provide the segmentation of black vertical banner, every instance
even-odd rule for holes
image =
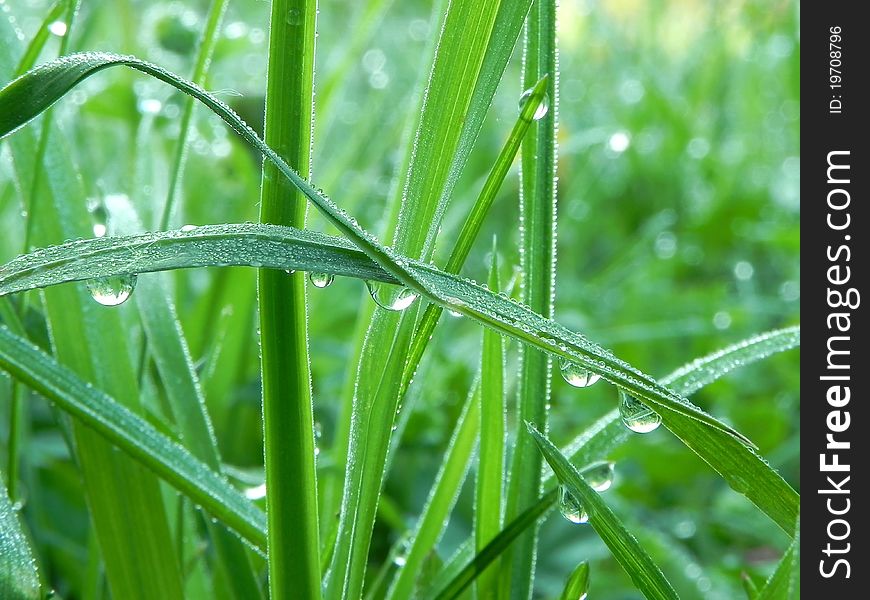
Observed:
[[[866,598],[870,571],[865,560],[870,549],[865,524],[870,473],[866,467],[870,459],[868,400],[866,378],[870,377],[870,361],[863,345],[868,342],[864,301],[870,301],[866,284],[870,258],[867,249],[870,166],[867,149],[870,130],[863,115],[869,108],[866,80],[870,59],[870,31],[861,15],[864,3],[842,2],[803,3],[801,38],[808,46],[801,56],[802,150],[802,310],[801,511],[801,582],[806,598]]]

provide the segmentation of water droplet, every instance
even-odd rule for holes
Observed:
[[[285,273],[289,275],[291,275],[295,273],[297,271],[294,269],[285,269]]]
[[[286,20],[287,24],[294,26],[301,24],[302,20],[302,15],[301,11],[297,8],[291,8],[287,14]]]
[[[53,22],[48,25],[48,29],[50,33],[59,37],[62,37],[66,35],[68,28],[66,23],[62,21],[58,20]]]
[[[463,314],[459,312],[452,310],[448,309],[448,313],[451,317],[455,317],[458,318],[463,316]]]
[[[245,488],[244,493],[245,497],[252,500],[256,500],[264,498],[266,495],[266,484],[264,483],[257,486]]]
[[[624,425],[629,429],[637,433],[648,433],[653,431],[658,428],[661,423],[661,416],[632,396],[620,390],[619,411]]]
[[[549,98],[545,93],[544,97],[533,115],[533,120],[539,120],[547,114],[549,107]],[[533,93],[533,89],[531,88],[522,93],[519,100],[519,109],[522,110],[528,100]]]
[[[334,275],[330,273],[312,272],[309,275],[309,279],[312,284],[313,285],[318,288],[325,288],[332,284],[334,280]]]
[[[580,503],[567,488],[565,485],[559,485],[559,508],[562,515],[566,520],[576,524],[583,524],[588,522],[588,515]]]
[[[598,492],[603,492],[610,488],[613,482],[614,472],[614,462],[603,461],[592,464],[582,470],[582,476],[589,485]]]
[[[591,372],[587,369],[569,361],[562,359],[560,362],[560,369],[562,376],[566,382],[575,387],[588,387],[594,384],[600,379],[600,375]]]
[[[378,306],[386,310],[395,311],[401,311],[408,307],[417,299],[418,295],[414,292],[406,287],[378,282],[366,281],[366,285],[372,298]]]
[[[183,225],[180,229],[181,232],[186,232],[184,233],[190,232],[196,229],[197,227],[196,225],[190,224],[185,224],[187,225]]]
[[[87,286],[93,298],[99,303],[105,306],[116,306],[121,304],[129,298],[135,287],[137,279],[136,273],[127,275],[115,276],[93,279],[87,282]]]
[[[405,566],[407,561],[407,557],[401,554],[399,554],[394,557],[393,562],[397,567],[403,567]]]

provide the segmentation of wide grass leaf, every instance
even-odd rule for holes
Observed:
[[[583,479],[579,472],[559,450],[542,434],[529,423],[528,429],[545,458],[552,468],[559,480],[581,504],[588,515],[590,523],[640,591],[649,599],[673,600],[679,598],[670,584],[635,537],[625,528],[621,521],[600,497],[598,493]]]

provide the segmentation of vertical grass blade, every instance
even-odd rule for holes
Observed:
[[[643,595],[650,600],[675,600],[679,598],[673,588],[643,548],[604,502],[593,488],[589,486],[577,470],[546,437],[529,424],[528,429],[535,442],[563,485],[577,498],[588,514],[590,523]]]
[[[282,271],[262,269],[258,274],[267,513],[269,521],[269,587],[272,600],[320,597],[321,581],[314,428],[307,332],[307,314],[304,273],[299,272],[289,275]],[[312,135],[314,60],[317,0],[274,0],[271,7],[265,123],[265,140],[305,179],[309,178]],[[275,165],[266,163],[263,170],[260,222],[304,227],[307,204],[305,197],[281,177]]]
[[[547,75],[547,94],[550,106],[538,123],[536,130],[524,140],[522,147],[520,201],[520,252],[523,277],[521,295],[523,303],[548,318],[552,318],[555,289],[556,233],[556,192],[558,93],[559,79],[556,40],[556,4],[554,0],[537,0],[532,7],[526,24],[523,80],[525,88],[531,88],[542,76]],[[546,433],[547,427],[546,407],[549,403],[551,367],[550,356],[523,347],[521,354],[518,394],[518,425],[530,421]],[[530,438],[520,431],[517,436],[511,467],[506,518],[511,519],[537,500],[540,490],[540,474],[541,458]],[[524,599],[529,597],[533,579],[536,547],[536,527],[517,541],[503,571],[503,585],[510,586],[512,598]]]
[[[0,598],[12,600],[37,600],[41,598],[40,585],[35,559],[18,521],[18,514],[12,504],[4,486],[0,484]]]
[[[571,574],[568,579],[559,600],[585,600],[589,585],[589,563],[583,560],[575,569]]]
[[[480,388],[480,410],[481,414],[480,447],[476,486],[474,533],[476,550],[480,551],[498,534],[502,526],[502,506],[506,425],[504,343],[500,334],[484,328],[482,342]],[[496,597],[498,582],[498,560],[477,579],[477,595],[479,599]],[[497,291],[501,289],[498,271],[497,249],[494,241],[488,286],[492,290]]]

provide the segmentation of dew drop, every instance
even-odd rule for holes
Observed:
[[[121,304],[129,298],[135,287],[137,279],[136,273],[127,275],[115,276],[93,279],[87,282],[87,286],[94,300],[105,306],[116,306]]]
[[[183,225],[180,229],[181,232],[186,232],[184,233],[190,232],[196,229],[197,227],[196,225],[190,224],[185,224],[187,225]]]
[[[417,299],[418,295],[410,289],[400,286],[378,282],[366,281],[366,285],[371,296],[377,305],[386,310],[393,311],[401,311],[407,308]]]
[[[335,278],[333,274],[329,273],[315,272],[310,272],[309,275],[309,279],[312,284],[313,285],[318,288],[325,288],[332,284]]]
[[[289,275],[293,275],[296,271],[295,269],[284,269],[285,273]]]
[[[613,483],[614,471],[614,462],[603,461],[594,463],[582,470],[582,475],[586,482],[597,492],[603,492],[609,489]]]
[[[587,369],[569,361],[562,359],[560,362],[560,368],[561,374],[566,382],[573,386],[582,388],[591,386],[600,379],[600,375],[591,372]]]
[[[294,26],[299,25],[302,21],[302,14],[299,8],[291,8],[287,14],[286,20],[287,24]]]
[[[65,22],[58,20],[59,21],[54,21],[48,25],[49,32],[56,36],[61,37],[65,36],[67,32],[68,28],[67,24]]]
[[[452,310],[448,309],[448,314],[452,317],[454,317],[458,318],[463,316],[463,314],[457,311]]]
[[[559,489],[559,508],[561,513],[564,518],[572,523],[579,524],[588,523],[588,515],[580,503],[567,488],[564,484],[560,484]]]
[[[661,416],[642,403],[632,396],[620,390],[619,411],[624,425],[633,432],[640,433],[648,433],[653,431],[659,427],[661,423]]]
[[[533,120],[540,120],[547,114],[549,107],[549,98],[546,94],[537,108],[533,116]],[[533,93],[533,89],[531,88],[523,92],[520,97],[518,106],[521,112],[526,103]]]

